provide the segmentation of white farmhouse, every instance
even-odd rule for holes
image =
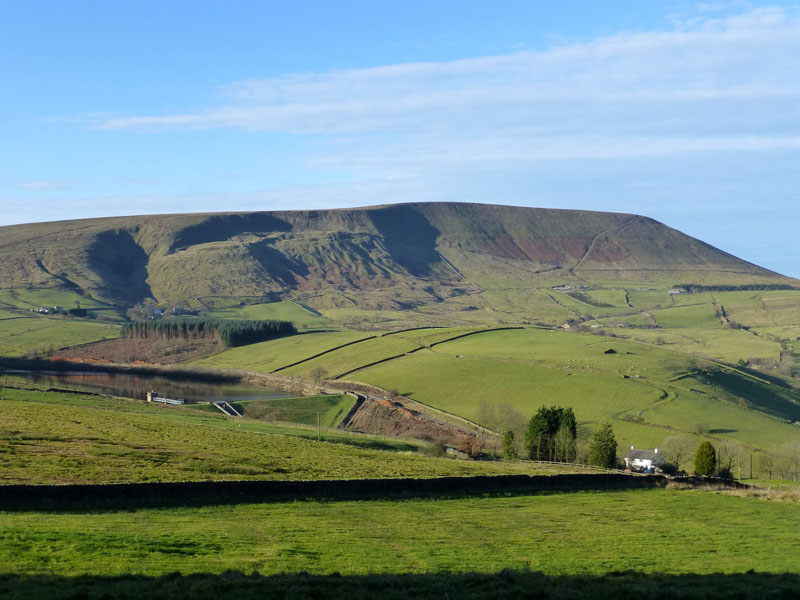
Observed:
[[[662,466],[667,462],[663,455],[659,453],[658,448],[656,448],[652,451],[649,450],[637,449],[632,445],[625,459],[626,467],[632,471],[651,472],[660,471]]]

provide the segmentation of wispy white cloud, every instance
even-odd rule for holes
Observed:
[[[19,189],[27,191],[44,192],[57,192],[66,190],[69,186],[61,182],[51,181],[26,181],[28,182],[23,182],[18,185]]]
[[[738,148],[748,150],[795,146],[800,127],[800,20],[779,9],[763,9],[724,19],[699,17],[681,22],[673,31],[624,34],[547,50],[437,63],[412,63],[372,68],[301,74],[229,84],[223,91],[229,103],[197,112],[158,116],[102,117],[94,121],[97,128],[150,130],[232,128],[256,131],[336,135],[382,134],[379,144],[385,148],[400,140],[399,147],[432,148],[431,141],[449,156],[464,146],[464,140],[510,140],[509,148],[519,147],[519,159],[547,158],[541,148],[552,147],[556,157],[587,157],[587,139],[600,156],[617,155],[626,147],[633,153],[686,149]],[[541,149],[524,151],[527,141]]]

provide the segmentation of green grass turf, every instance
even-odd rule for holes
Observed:
[[[355,399],[352,395],[344,394],[243,401],[232,404],[244,417],[261,420],[299,423],[314,426],[318,425],[318,415],[321,427],[334,428],[338,425],[355,403]]]
[[[98,483],[160,481],[189,481],[243,479],[338,479],[384,477],[428,477],[452,475],[553,472],[531,464],[461,461],[423,456],[417,453],[420,443],[377,438],[335,431],[322,431],[323,442],[316,442],[316,428],[270,426],[253,420],[234,420],[186,407],[164,407],[128,400],[5,388],[0,433],[0,483]]]
[[[20,356],[30,351],[45,351],[51,347],[58,348],[95,341],[103,339],[119,337],[119,327],[113,325],[54,317],[32,317],[34,318],[15,319],[0,321],[0,355],[13,356]]]
[[[779,291],[759,292],[736,292],[714,293],[718,300],[725,308],[730,318],[734,321],[747,325],[768,327],[773,326],[797,326],[800,322],[800,291],[783,290]]]
[[[608,304],[614,307],[625,308],[629,308],[626,303],[625,296],[625,290],[616,289],[618,290],[586,290],[585,293],[588,297],[595,301],[596,304]]]
[[[74,308],[78,306],[89,309],[96,308],[111,307],[107,304],[96,300],[88,296],[79,294],[73,291],[49,288],[41,289],[11,289],[0,290],[0,301],[19,308],[31,308],[61,306],[66,309]]]
[[[759,337],[748,331],[731,329],[653,329],[615,328],[611,329],[617,336],[662,346],[682,353],[699,355],[730,363],[757,358],[777,360],[780,355],[780,344],[766,337]]]
[[[532,415],[540,406],[555,404],[573,406],[580,421],[598,421],[612,413],[621,413],[646,406],[660,398],[663,392],[649,385],[610,374],[581,372],[565,368],[559,369],[518,362],[465,356],[458,358],[425,351],[356,373],[359,379],[389,389],[398,389],[400,393],[450,413],[474,420],[478,418],[482,402],[509,403],[525,415]]]
[[[340,349],[320,357],[282,371],[282,374],[308,377],[317,368],[322,367],[328,372],[328,376],[332,377],[373,362],[417,349],[419,345],[409,340],[396,336],[388,336],[369,340]]]
[[[652,311],[651,313],[658,325],[664,328],[679,328],[718,329],[722,328],[719,317],[716,316],[715,309],[710,303],[701,303],[703,304],[684,305]]]
[[[33,315],[29,315],[24,313],[11,311],[7,310],[0,310],[0,320],[19,318],[33,318]]]
[[[198,360],[193,364],[223,368],[233,368],[255,370],[263,372],[269,372],[344,344],[372,336],[377,334],[349,331],[338,332],[302,334],[235,348],[228,349],[219,354]]]
[[[797,572],[800,505],[694,491],[650,490],[511,497],[392,501],[312,502],[63,514],[31,512],[0,513],[0,562],[5,572],[20,574],[95,575],[220,573],[229,569],[266,574],[306,572],[328,574],[459,572],[494,573],[502,569],[529,569],[553,575],[596,574],[633,570],[648,573],[692,574],[761,572],[774,573]]]
[[[210,312],[210,316],[225,318],[233,318],[263,320],[283,320],[293,322],[299,330],[311,328],[329,327],[333,325],[330,320],[320,316],[309,310],[289,301],[249,305],[242,307],[221,308]]]

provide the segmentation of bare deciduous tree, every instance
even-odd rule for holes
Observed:
[[[769,454],[763,453],[759,455],[758,464],[760,470],[760,474],[763,479],[764,472],[768,473],[768,479],[772,479],[775,468],[775,458]]]
[[[689,438],[678,436],[674,436],[668,438],[662,442],[661,451],[669,462],[673,464],[677,470],[681,470],[681,466],[686,464],[686,461],[691,459],[694,455],[695,448],[695,444],[693,440]]]

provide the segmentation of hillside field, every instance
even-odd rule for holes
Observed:
[[[25,316],[0,320],[0,354],[7,356],[21,356],[27,353],[43,353],[53,349],[119,337],[119,327],[115,325],[90,321],[52,317]]]
[[[509,405],[527,419],[541,404],[572,406],[578,418],[580,436],[586,440],[595,426],[605,418],[612,418],[621,446],[656,447],[668,436],[682,435],[699,440],[695,427],[705,423],[716,437],[742,443],[751,449],[775,450],[796,438],[798,430],[792,421],[800,421],[800,395],[788,381],[696,358],[661,345],[583,333],[532,328],[491,331],[479,328],[413,330],[352,344],[280,372],[309,378],[314,368],[325,369],[330,377],[357,364],[365,365],[391,355],[398,358],[348,374],[344,379],[370,383],[389,389],[450,414],[480,422],[488,408]],[[308,339],[310,355],[336,346],[322,343],[330,335],[332,342],[348,338],[335,333],[300,336],[227,351],[199,363],[223,367],[242,365],[262,371],[286,359],[298,360]],[[498,424],[482,422],[491,427]]]

